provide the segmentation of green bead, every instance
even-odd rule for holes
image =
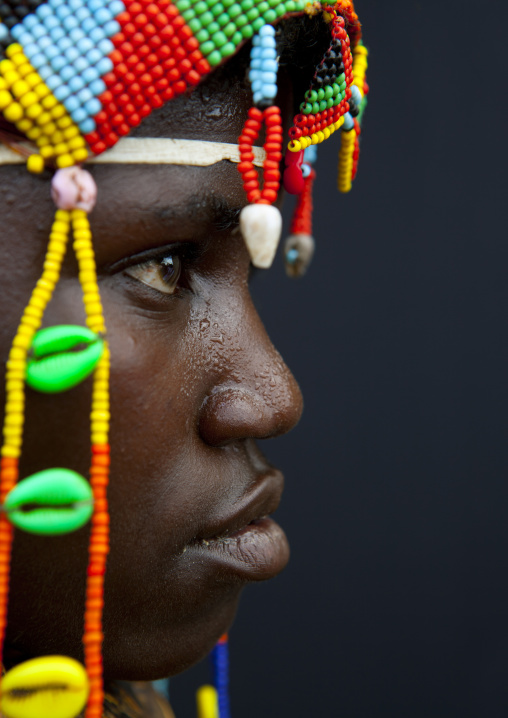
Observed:
[[[321,100],[319,103],[319,111],[321,111],[321,112],[327,109],[327,101],[325,100]]]
[[[235,53],[236,49],[236,46],[231,42],[229,42],[221,48],[221,53],[223,58],[225,58]]]
[[[221,27],[225,27],[229,22],[229,15],[225,12],[215,18],[217,19],[216,20],[219,24]]]
[[[221,31],[219,31],[214,34],[211,38],[217,48],[219,49],[228,42],[226,35]]]
[[[235,3],[229,8],[228,13],[231,19],[233,19],[237,17],[242,14],[242,10],[241,6],[237,3]]]
[[[222,55],[220,50],[213,50],[208,56],[207,58],[211,66],[217,66],[222,60]]]
[[[208,28],[208,26],[214,22],[214,17],[213,15],[209,10],[201,15],[200,20],[202,27]]]
[[[318,98],[318,100],[323,100],[325,96],[325,92],[323,88],[321,88],[323,87],[319,88],[317,92]]]
[[[235,22],[237,29],[241,30],[244,26],[248,24],[248,20],[245,14],[241,15],[235,19]]]
[[[248,24],[241,28],[242,37],[245,39],[250,39],[254,34],[254,30],[252,26]]]
[[[214,17],[218,17],[220,15],[224,12],[224,7],[222,3],[218,2],[219,3],[215,3],[210,6],[210,10],[212,13]]]
[[[201,28],[201,22],[195,17],[188,21],[188,25],[191,30],[192,30],[193,34],[196,34]]]
[[[264,19],[261,17],[257,17],[252,23],[253,30],[257,33],[265,23]]]
[[[76,472],[66,469],[56,468],[39,472],[21,481],[8,494],[5,501],[4,508],[11,523],[15,526],[30,533],[42,535],[60,535],[79,529],[87,523],[93,513],[93,492],[88,482]]]
[[[309,92],[309,96],[308,98],[310,102],[316,102],[318,99],[318,94],[316,90],[310,90]]]
[[[58,393],[76,386],[93,372],[103,353],[104,343],[100,337],[85,327],[65,325],[40,330],[34,337],[31,347],[32,356],[28,359],[26,374],[26,382],[31,388],[46,393]]]
[[[198,15],[202,14],[208,10],[208,6],[207,3],[202,0],[199,1],[199,2],[194,5],[194,11],[196,15]]]
[[[334,96],[337,96],[340,92],[340,87],[337,83],[333,83],[332,88],[332,89]]]
[[[296,10],[296,4],[293,0],[289,0],[285,3],[286,11],[289,12],[295,12]]]
[[[313,105],[310,103],[301,103],[300,108],[301,112],[304,114],[309,114],[311,113],[313,109]]]
[[[254,0],[242,0],[240,4],[243,11],[246,12],[252,8],[254,7]]]
[[[207,30],[210,36],[220,31],[220,25],[216,22],[214,21],[207,25]]]
[[[327,100],[333,97],[334,94],[332,86],[329,85],[324,88],[325,95],[324,96]]]
[[[233,35],[231,39],[231,41],[235,47],[238,47],[243,40],[244,39],[241,31],[236,31]]]
[[[341,93],[342,92],[346,91],[347,85],[346,81],[342,82],[340,84]]]
[[[256,6],[246,12],[246,16],[249,21],[250,22],[254,23],[259,17],[259,12]],[[264,24],[264,21],[262,21],[262,24]],[[255,31],[257,32],[256,28]]]
[[[278,4],[279,4],[280,0],[267,0],[270,6],[270,8],[275,9]]]
[[[313,104],[312,102],[312,114],[316,114],[320,111],[319,104],[318,102],[314,102]]]
[[[208,40],[209,36],[209,33],[207,29],[201,28],[196,34],[195,32],[195,37],[197,41],[201,44]]]
[[[289,11],[287,7],[284,3],[279,2],[274,8],[276,12],[278,17],[280,17],[284,15]]]
[[[236,31],[236,26],[233,22],[229,22],[223,29],[225,35],[229,38],[231,38]]]
[[[334,106],[334,101],[333,97],[326,100],[326,106],[328,110]]]
[[[264,15],[269,9],[269,3],[264,0],[258,4],[258,10],[260,14]]]
[[[188,22],[193,18],[195,17],[194,10],[190,8],[181,13],[183,18],[186,22]]]
[[[180,13],[182,13],[192,7],[192,3],[191,0],[177,0],[176,5]]]
[[[336,81],[339,85],[346,82],[346,78],[345,73],[341,73],[337,78]]]
[[[215,50],[215,46],[213,42],[209,40],[200,45],[200,49],[203,54],[203,55],[207,56],[212,52]]]
[[[229,8],[236,3],[236,0],[222,0],[223,3],[225,8]]]
[[[264,18],[267,24],[268,23],[272,23],[276,21],[277,19],[277,13],[272,9],[268,9],[264,14]]]

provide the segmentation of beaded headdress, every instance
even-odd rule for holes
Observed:
[[[358,166],[360,126],[368,91],[366,81],[367,55],[352,0],[327,3],[291,0],[0,0],[0,112],[1,165],[25,162],[32,173],[52,169],[51,193],[57,207],[41,276],[24,311],[6,365],[6,397],[0,481],[0,657],[6,629],[11,547],[15,528],[41,535],[61,535],[91,523],[83,642],[85,667],[65,657],[40,657],[10,669],[1,683],[1,713],[8,718],[46,716],[73,718],[86,706],[85,718],[100,718],[103,701],[102,660],[102,616],[104,579],[109,542],[107,491],[109,467],[109,350],[96,273],[89,214],[95,204],[97,185],[82,165],[90,162],[208,164],[226,160],[237,162],[248,202],[240,214],[240,226],[254,266],[269,267],[281,236],[281,215],[274,205],[279,193],[283,160],[283,185],[298,198],[284,257],[289,275],[297,276],[304,272],[312,255],[312,189],[317,146],[340,129],[338,189],[348,193]],[[212,70],[227,60],[249,39],[251,43],[250,70],[253,103],[236,147],[222,143],[126,138],[154,109],[198,85]],[[26,389],[54,394],[70,389],[93,374],[91,409],[91,464],[89,480],[65,468],[45,469],[18,482],[18,465],[22,447]],[[278,47],[276,27],[281,18],[320,14],[329,27],[330,41],[291,126],[283,158],[283,130],[277,98]],[[82,288],[87,327],[61,326],[39,329],[57,281],[71,234]],[[227,714],[227,699],[222,695],[225,639],[217,647],[221,718]],[[52,707],[48,714],[44,686],[60,685]],[[255,145],[263,132],[263,148]],[[211,699],[205,691],[203,706]]]

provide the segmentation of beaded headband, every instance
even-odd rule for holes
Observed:
[[[278,58],[276,23],[292,15],[322,15],[330,31],[329,47],[317,67],[289,133],[283,177],[284,188],[298,198],[285,253],[286,268],[291,277],[303,274],[312,256],[312,190],[317,146],[341,129],[338,189],[348,193],[357,170],[361,119],[366,105],[367,51],[361,41],[360,24],[351,0],[326,3],[296,0],[0,0],[0,107],[5,123],[0,125],[0,139],[7,145],[0,153],[0,164],[26,163],[31,173],[54,169],[50,190],[57,206],[42,273],[24,312],[6,364],[6,400],[0,474],[0,658],[6,630],[11,550],[15,527],[39,535],[61,535],[91,523],[83,642],[85,666],[65,657],[39,657],[14,667],[2,678],[0,710],[8,718],[52,715],[73,718],[86,706],[85,718],[100,718],[104,698],[102,672],[102,616],[104,580],[109,543],[107,491],[109,468],[109,349],[97,279],[88,213],[94,208],[98,188],[83,163],[96,162],[208,165],[225,160],[237,163],[248,201],[240,215],[240,227],[254,265],[270,267],[280,238],[282,223],[279,210],[273,206],[280,190],[283,137],[280,108],[276,107]],[[180,140],[130,139],[124,137],[157,107],[190,90],[248,41],[252,40],[249,78],[254,99],[237,146]],[[45,469],[19,482],[18,466],[22,448],[26,388],[51,394],[66,391],[93,375],[91,410],[91,464],[89,480],[67,469]],[[71,233],[82,288],[87,327],[61,326],[40,329],[45,311],[57,282]],[[227,643],[224,637],[216,648],[218,694],[201,692],[201,718],[228,716],[225,670]],[[49,709],[47,685],[60,686],[51,692]],[[254,145],[264,131],[263,149]],[[262,167],[263,185],[256,167]]]

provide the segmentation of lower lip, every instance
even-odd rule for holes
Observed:
[[[199,551],[201,557],[205,554],[220,564],[221,568],[231,571],[243,580],[252,581],[260,581],[269,579],[275,576],[284,569],[289,559],[289,545],[283,530],[276,522],[269,518],[264,518],[255,521],[236,532],[225,537],[198,541],[192,545],[192,549]]]

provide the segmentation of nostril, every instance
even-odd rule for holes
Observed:
[[[288,414],[286,402],[282,402],[278,406],[276,401],[272,402],[266,400],[266,396],[255,391],[238,387],[224,387],[215,391],[206,398],[201,408],[199,418],[199,431],[202,439],[211,446],[222,446],[230,442],[249,438],[260,439],[274,437],[291,429],[298,419],[301,413],[301,396],[295,407],[296,413],[291,411],[292,418],[288,421]]]

